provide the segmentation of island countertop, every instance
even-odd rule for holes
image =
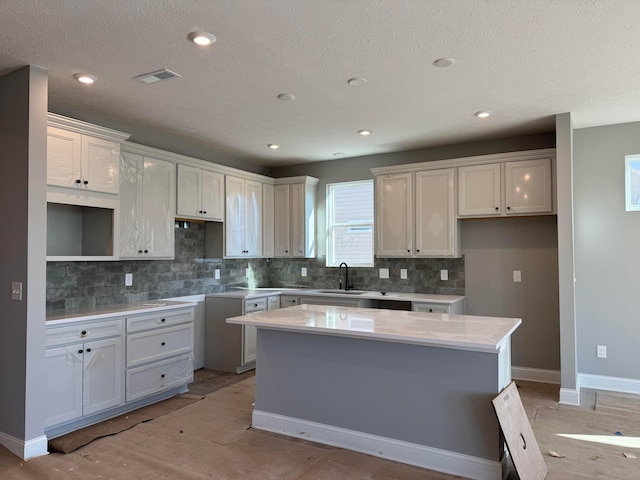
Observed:
[[[260,328],[340,336],[373,340],[494,353],[499,353],[505,346],[513,332],[522,323],[522,319],[512,318],[443,314],[364,308],[341,307],[318,305],[301,305],[292,307],[228,318],[227,323],[254,325]]]

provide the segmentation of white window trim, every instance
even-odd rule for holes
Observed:
[[[631,180],[632,174],[632,162],[636,162],[640,161],[640,154],[636,154],[632,155],[625,155],[625,195],[626,211],[640,211],[640,198],[633,199],[632,196]]]

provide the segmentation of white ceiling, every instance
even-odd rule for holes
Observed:
[[[349,157],[519,135],[553,131],[555,113],[571,112],[575,128],[640,121],[640,3],[636,0],[109,0],[0,0],[0,75],[30,63],[49,70],[49,110],[70,116],[149,131],[217,153],[265,166],[334,159],[333,152],[343,152]],[[152,85],[137,83],[132,77],[163,68],[173,70],[183,77]],[[201,29],[215,34],[218,42],[205,49],[186,40],[189,32]],[[96,84],[84,87],[71,77],[75,72],[87,72],[99,77]],[[431,63],[439,57],[455,57],[456,63],[450,68],[436,68]],[[369,82],[360,86],[349,86],[346,79],[364,76]],[[489,119],[479,120],[472,113],[486,109],[495,112]],[[278,93],[295,93],[294,101],[277,100]],[[355,132],[365,127],[374,133],[364,138]],[[278,151],[266,148],[269,142],[282,145]]]

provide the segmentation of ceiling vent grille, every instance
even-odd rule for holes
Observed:
[[[141,82],[147,84],[151,84],[177,77],[181,77],[181,75],[167,69],[163,69],[157,71],[140,75],[133,78],[133,79]]]

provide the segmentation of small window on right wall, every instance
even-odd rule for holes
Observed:
[[[625,155],[625,183],[626,211],[640,211],[640,154],[633,155]]]

